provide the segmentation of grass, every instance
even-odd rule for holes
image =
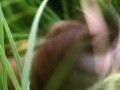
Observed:
[[[28,50],[26,54],[26,61],[24,71],[23,73],[22,69],[23,71],[21,61],[17,50],[15,44],[14,40],[13,39],[9,28],[5,18],[2,12],[2,9],[1,12],[1,21],[4,21],[0,23],[2,24],[0,24],[2,32],[3,32],[3,26],[4,26],[6,34],[8,38],[13,51],[14,56],[16,61],[16,63],[18,67],[19,72],[22,78],[22,89],[21,89],[20,85],[19,85],[14,73],[8,61],[4,51],[3,50],[4,46],[4,42],[1,42],[2,47],[1,45],[0,48],[0,53],[4,68],[3,66],[3,70],[5,68],[4,72],[3,73],[3,79],[4,77],[3,81],[4,81],[2,85],[3,85],[3,89],[6,90],[7,90],[7,86],[4,85],[7,85],[6,78],[7,80],[6,72],[4,75],[4,73],[7,69],[7,73],[8,72],[13,83],[16,90],[25,90],[29,90],[28,83],[30,72],[31,63],[30,60],[32,61],[32,54],[34,49],[35,43],[33,43],[33,41],[35,42],[35,39],[38,28],[38,23],[40,22],[38,22],[42,13],[46,3],[48,2],[46,1],[48,0],[44,1],[42,5],[41,5],[39,10],[38,11],[38,12],[35,17],[35,19],[32,26],[31,31],[32,29],[30,36]],[[3,41],[4,40],[3,33],[1,33],[2,40],[0,41]],[[32,44],[32,48],[31,46]]]
[[[4,41],[4,37],[3,24],[3,20],[2,15],[1,4],[0,6],[0,14],[1,12],[0,17],[0,22],[1,20],[0,25],[0,31],[1,29],[0,38],[0,44],[3,49],[4,50],[5,50]],[[7,72],[5,67],[2,61],[2,73],[3,71],[2,76],[2,80],[3,84],[2,82],[3,88],[4,90],[8,90],[7,85]]]
[[[29,80],[31,66],[32,62],[32,58],[35,46],[35,42],[38,28],[39,22],[40,19],[43,11],[48,1],[49,0],[45,0],[41,3],[40,7],[39,7],[37,12],[33,21],[33,23],[31,27],[31,32],[29,38],[28,44],[28,48],[26,54],[26,58],[24,68],[22,80],[22,90],[30,90],[26,88],[28,88]]]

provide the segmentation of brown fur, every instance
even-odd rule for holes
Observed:
[[[80,76],[81,77],[77,76],[77,77],[82,78],[79,80],[84,80],[88,83],[84,83],[84,84],[89,86],[89,83],[93,82],[95,80],[90,77],[94,77],[90,75],[97,74],[95,75],[99,74],[95,69],[94,60],[92,55],[91,40],[88,30],[80,24],[78,23],[80,22],[70,21],[65,21],[60,22],[52,25],[54,26],[50,28],[50,31],[47,37],[47,39],[44,44],[37,49],[35,51],[32,64],[31,76],[30,79],[31,80],[30,84],[31,90],[41,90],[46,84],[55,70],[56,68],[64,58],[65,56],[68,52],[71,47],[72,49],[72,47],[74,43],[79,42],[81,43],[79,47],[80,48],[84,43],[84,48],[79,52],[80,56],[79,54],[78,62],[76,62],[76,68],[80,68],[78,69],[82,71],[80,72],[85,72],[86,74],[82,76],[85,76],[84,78]],[[12,60],[10,63],[18,79],[20,78],[18,74],[18,70],[16,68],[15,62]],[[10,79],[8,80],[9,90],[14,90]],[[85,60],[84,56],[85,54],[85,57],[90,55],[93,58],[88,61],[89,58]],[[70,74],[74,76],[71,76],[70,77],[71,79],[69,80],[73,79],[73,77],[76,79],[76,74]],[[22,63],[24,63],[24,59],[22,59]],[[82,90],[83,90],[87,87],[85,86]],[[66,88],[66,86],[64,85],[62,86]],[[86,75],[88,75],[88,79],[86,76]],[[86,80],[89,79],[90,79],[90,81]],[[104,62],[104,64],[103,66],[106,64]],[[104,67],[100,67],[103,68],[105,68]],[[69,81],[68,79],[67,81]],[[99,68],[99,65],[98,66]],[[20,83],[20,80],[19,81]]]

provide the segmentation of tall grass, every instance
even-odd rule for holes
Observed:
[[[25,64],[24,73],[22,70],[22,66],[20,58],[18,52],[16,48],[15,43],[12,36],[9,28],[5,18],[3,14],[1,9],[0,8],[1,12],[0,11],[1,15],[0,17],[1,23],[0,22],[1,31],[1,42],[2,40],[0,47],[0,54],[2,59],[3,65],[4,66],[3,69],[5,68],[4,72],[3,73],[3,89],[6,90],[7,90],[7,84],[6,80],[7,82],[6,69],[7,71],[8,72],[13,83],[16,90],[25,90],[29,90],[28,83],[30,73],[30,69],[32,60],[32,55],[35,44],[34,42],[33,44],[33,40],[35,43],[35,39],[38,28],[38,23],[44,8],[47,2],[47,0],[43,1],[43,2],[40,7],[37,14],[36,13],[35,19],[31,28],[32,31],[31,32],[29,42],[28,50],[26,54],[26,60]],[[3,34],[4,36],[3,31],[3,25],[5,29],[5,31],[7,36],[13,51],[14,57],[15,57],[16,63],[18,67],[19,72],[22,77],[23,74],[22,81],[22,89],[21,89],[20,85],[19,85],[17,80],[11,67],[9,63],[5,54],[5,51],[3,50],[4,46],[4,39]],[[4,73],[5,71],[5,75]]]
[[[13,83],[16,89],[17,90],[21,90],[20,87],[20,85],[19,85],[14,73],[11,67],[7,58],[5,54],[4,48],[3,44],[4,46],[4,41],[0,43],[2,43],[0,46],[0,54],[2,62],[3,70],[4,68],[3,75],[2,79],[3,78],[2,80],[3,82],[2,86],[3,84],[3,89],[5,90],[9,89],[7,87],[7,75],[6,70],[8,72]],[[8,26],[5,19],[1,9],[0,7],[1,18],[1,22],[2,22],[5,29],[6,33],[9,33],[7,34],[11,44],[11,46],[15,46],[13,44],[14,42],[12,40],[12,36],[11,38],[10,32],[8,28]],[[3,31],[2,30],[4,29],[1,28],[2,33]],[[4,40],[4,37],[1,38]],[[17,64],[20,66],[20,63]],[[15,49],[14,50],[15,52]],[[15,54],[16,56],[16,53]]]
[[[1,4],[0,6],[0,31],[1,29],[0,38],[0,44],[3,49],[4,50],[5,50],[4,41],[4,37],[3,24],[3,20],[2,15]],[[4,90],[8,90],[7,81],[7,73],[5,68],[6,68],[2,62],[2,85]]]
[[[29,83],[30,70],[32,63],[32,58],[35,45],[35,42],[38,28],[39,22],[40,19],[42,14],[43,10],[45,7],[48,1],[49,0],[45,0],[41,3],[40,7],[39,7],[34,19],[34,20],[31,27],[31,32],[29,37],[28,48],[26,54],[26,58],[25,62],[23,75],[22,80],[22,90],[30,90],[28,89]]]

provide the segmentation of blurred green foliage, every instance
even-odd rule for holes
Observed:
[[[23,39],[28,38],[29,31],[30,29],[31,23],[33,20],[33,18],[37,9],[41,2],[41,0],[2,0],[2,8],[8,23],[11,29],[13,36],[15,40],[19,39]],[[39,33],[41,33],[38,35],[45,35],[46,31],[45,29],[47,28],[49,23],[69,18],[70,15],[73,11],[74,13],[74,10],[79,8],[79,0],[68,0],[70,1],[66,0],[62,0],[58,1],[54,0],[50,0],[48,4],[43,13],[42,18],[40,25],[40,29]],[[66,14],[63,14],[64,13]]]
[[[26,39],[28,38],[28,36],[33,19],[34,16],[36,11],[42,0],[3,0],[1,1],[3,12],[4,13],[11,30],[12,33],[15,40]],[[41,36],[45,35],[47,32],[48,24],[52,23],[53,22],[66,19],[77,18],[82,16],[82,14],[80,14],[80,0],[49,0],[48,4],[43,13],[41,20],[39,34],[37,35]],[[109,8],[109,4],[113,4],[112,5],[119,14],[120,14],[120,8],[119,10],[120,5],[120,1],[118,0],[99,0],[97,1],[102,1],[102,4],[99,6],[102,6],[102,10],[103,10],[105,16],[107,16],[106,19],[108,20],[112,20],[110,15],[107,14],[112,13],[108,10],[112,10]]]

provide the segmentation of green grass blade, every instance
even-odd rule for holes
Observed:
[[[69,13],[68,9],[67,5],[68,7],[67,3],[68,4],[66,0],[61,0],[62,4],[63,14],[64,12],[64,18],[67,19],[69,18]]]
[[[4,39],[3,26],[3,20],[1,12],[2,12],[1,9],[1,4],[0,6],[0,43],[3,49],[4,47]]]
[[[41,3],[40,7],[39,7],[34,19],[31,29],[31,32],[29,38],[28,45],[28,49],[26,53],[26,58],[24,67],[23,71],[22,84],[22,90],[27,90],[28,88],[29,80],[28,80],[30,75],[30,71],[32,60],[33,52],[35,45],[35,41],[38,28],[39,21],[40,19],[45,6],[46,6],[46,5],[48,1],[49,0],[45,0]]]
[[[4,37],[3,24],[3,20],[1,12],[2,12],[1,8],[1,4],[0,7],[0,44],[2,47],[4,51]],[[7,74],[6,69],[2,61],[2,84],[3,90],[8,90],[7,81]]]
[[[13,51],[14,56],[18,67],[18,69],[20,73],[21,76],[22,73],[22,66],[19,54],[18,53],[17,49],[12,36],[8,25],[6,20],[2,12],[2,16],[5,30],[7,36]]]
[[[6,68],[6,69],[8,72],[12,81],[14,86],[16,90],[21,90],[20,86],[18,82],[12,69],[5,55],[4,50],[3,51],[1,44],[0,47],[0,55],[2,59],[2,61],[4,65]]]

